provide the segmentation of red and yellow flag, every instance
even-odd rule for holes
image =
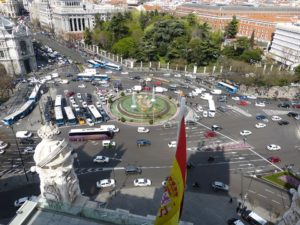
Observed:
[[[161,203],[154,225],[178,225],[179,221],[183,204],[184,193],[186,180],[186,135],[185,131],[184,110],[185,103],[184,100],[181,103],[181,109],[179,125],[179,132],[178,136],[177,145],[176,156],[174,160],[170,175],[167,180],[166,185],[164,188],[164,192],[162,196]]]

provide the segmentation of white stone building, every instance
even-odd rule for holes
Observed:
[[[300,63],[300,22],[292,24],[290,23],[283,23],[276,25],[276,29],[271,45],[270,54],[273,59],[292,69],[299,65]]]
[[[11,75],[25,74],[30,72],[36,70],[37,67],[35,55],[32,43],[32,37],[28,27],[22,24],[15,25],[13,22],[3,17],[0,17],[0,63],[3,64],[8,74]]]
[[[0,10],[1,14],[5,16],[14,18],[20,15],[21,10],[22,6],[22,4],[17,0],[1,0],[0,3]]]
[[[94,28],[95,22],[95,15],[99,13],[101,20],[106,20],[110,19],[111,15],[118,12],[124,12],[125,8],[123,7],[115,6],[107,4],[94,4],[86,2],[79,0],[33,0],[29,9],[30,15],[32,20],[38,20],[43,28],[54,31],[55,34],[62,37],[67,40],[81,40],[83,37],[83,31],[87,28],[91,30]]]

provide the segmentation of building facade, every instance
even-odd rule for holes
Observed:
[[[32,37],[28,27],[22,24],[15,25],[14,23],[4,17],[0,17],[0,63],[3,64],[6,70],[9,75],[14,75],[25,74],[30,72],[36,70],[37,67],[35,55],[32,43]]]
[[[238,36],[244,36],[251,37],[252,32],[254,31],[256,41],[266,42],[270,42],[274,33],[276,28],[276,24],[282,22],[291,22],[300,17],[300,8],[294,7],[277,7],[273,6],[268,7],[264,6],[256,7],[245,6],[231,5],[216,6],[211,5],[191,4],[184,4],[178,7],[177,6],[175,13],[180,16],[185,16],[190,13],[194,13],[201,20],[208,23],[215,29],[219,29],[224,30],[227,25],[232,19],[233,16],[236,16],[239,22]]]
[[[293,23],[285,23],[279,24],[276,26],[276,30],[271,44],[270,52],[270,56],[275,60],[292,69],[299,65],[300,65],[300,22],[292,24]]]
[[[0,10],[1,14],[7,17],[10,17],[15,18],[20,15],[21,11],[22,5],[18,0],[1,0],[0,3]]]
[[[99,15],[100,19],[105,21],[109,19],[115,13],[120,12],[124,12],[126,8],[119,6],[115,6],[107,4],[95,4],[78,0],[60,0],[56,1],[46,0],[34,0],[31,5],[29,9],[30,14],[32,20],[37,20],[43,28],[53,31],[56,35],[62,37],[66,40],[81,40],[83,37],[83,33],[86,28],[93,30],[95,23],[95,16]]]

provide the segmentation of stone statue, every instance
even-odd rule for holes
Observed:
[[[81,192],[79,187],[79,183],[77,177],[73,168],[73,164],[74,158],[72,154],[72,147],[63,139],[59,139],[57,135],[59,131],[56,125],[46,124],[39,129],[37,133],[43,139],[37,146],[35,150],[34,159],[36,164],[35,169],[38,174],[40,178],[40,183],[41,195],[44,199],[60,202],[69,203],[71,204],[79,196],[81,196]]]
[[[300,225],[300,184],[298,187],[298,190],[292,189],[290,189],[290,193],[293,195],[292,200],[292,202],[290,207],[283,215],[280,219],[278,223],[278,225]]]

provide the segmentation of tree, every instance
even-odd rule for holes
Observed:
[[[111,32],[112,36],[113,42],[115,42],[122,38],[127,36],[129,34],[129,30],[127,26],[124,25],[125,21],[126,23],[125,17],[120,13],[116,14],[118,15],[113,16],[110,22],[108,29]]]
[[[295,81],[298,82],[300,81],[300,65],[296,67],[294,71],[295,73],[296,78]]]
[[[85,44],[90,45],[92,44],[92,35],[91,31],[87,28],[85,28],[84,33],[84,40]]]
[[[238,19],[237,21],[236,16],[233,16],[233,18],[226,27],[225,30],[225,36],[228,38],[235,38],[238,31]]]
[[[142,12],[144,11],[141,11],[139,19],[139,23],[142,30],[144,30],[146,26],[148,21],[148,17],[146,13],[146,15]]]
[[[196,23],[197,18],[196,18],[195,14],[191,13],[189,13],[186,17],[186,19],[188,23],[190,26],[194,26]]]
[[[248,49],[244,50],[242,56],[241,54],[240,59],[251,64],[257,62],[261,61],[261,57],[263,53],[263,51],[262,50],[257,48],[258,49]]]
[[[250,46],[253,50],[255,43],[255,30],[253,30],[250,38]]]
[[[122,55],[124,58],[133,57],[135,52],[136,47],[136,43],[134,41],[132,37],[126,37],[121,39],[113,45],[112,50],[115,53]]]

